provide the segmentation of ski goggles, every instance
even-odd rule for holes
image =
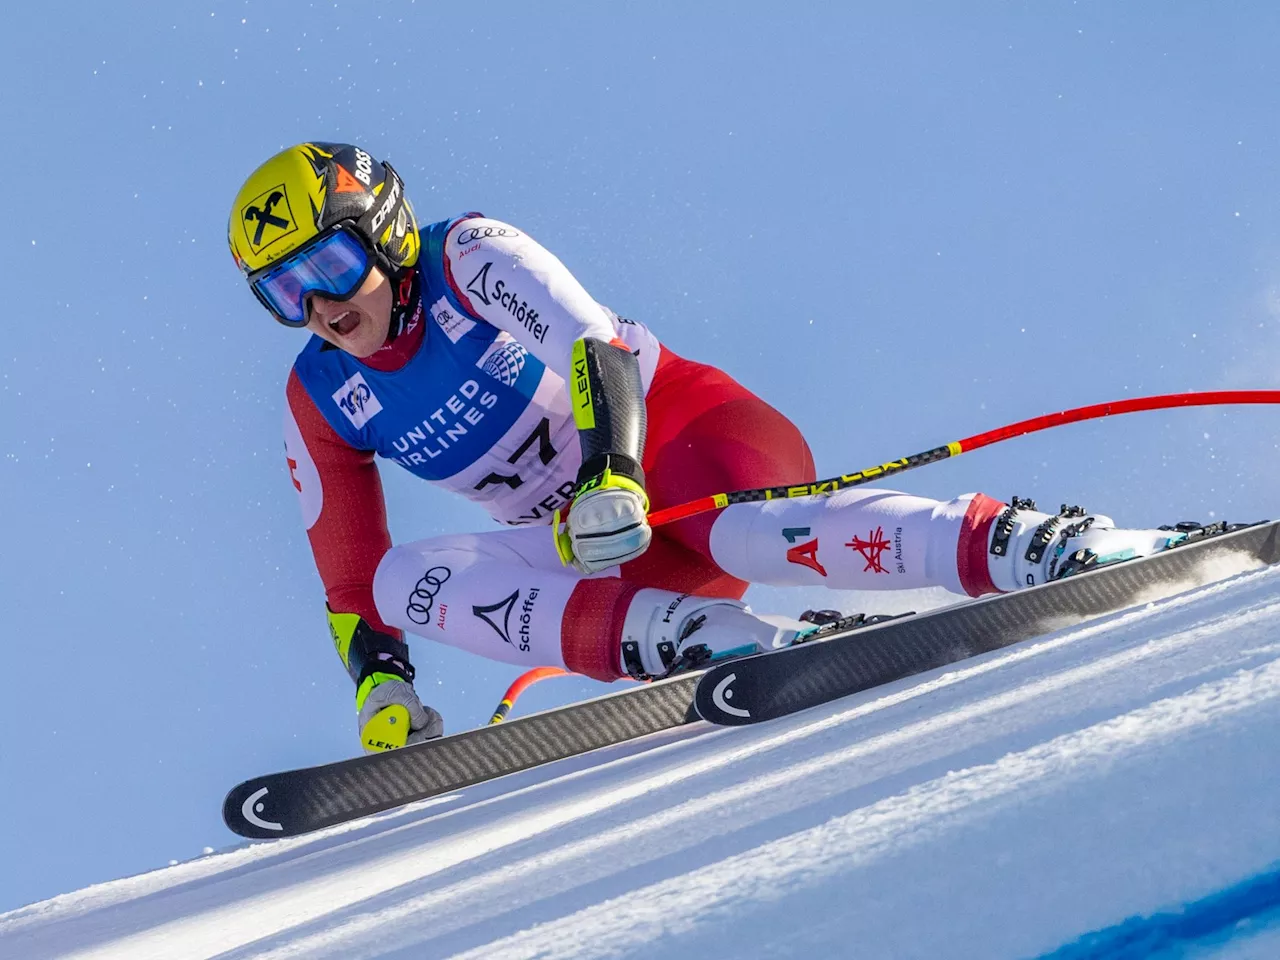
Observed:
[[[332,226],[310,243],[278,263],[269,265],[249,275],[248,281],[255,295],[281,324],[300,329],[308,324],[306,297],[317,293],[331,300],[344,301],[354,296],[369,275],[375,263],[375,257],[367,242],[347,221]]]

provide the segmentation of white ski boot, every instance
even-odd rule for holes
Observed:
[[[1063,506],[1057,517],[1037,512],[1034,501],[1013,497],[1011,505],[993,522],[988,554],[989,575],[997,589],[1006,592],[1063,578],[1092,568],[1158,553],[1188,539],[1189,531],[1204,529],[1195,524],[1180,524],[1176,527],[1143,530],[1117,529],[1112,518],[1099,514],[1089,514],[1083,508]]]
[[[621,646],[621,669],[629,675],[640,680],[656,679],[704,665],[716,660],[762,652],[786,646],[817,629],[814,623],[782,616],[753,614],[745,604],[727,599],[698,597],[645,587],[633,598],[625,618]]]

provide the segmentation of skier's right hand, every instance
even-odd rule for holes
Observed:
[[[362,686],[363,698],[357,693],[358,727],[362,745],[366,753],[377,753],[440,737],[443,733],[443,719],[437,711],[421,703],[410,681],[383,674],[383,678],[371,687]]]
[[[642,555],[651,543],[652,532],[647,520],[648,499],[642,486],[630,478],[605,472],[588,481],[571,503],[563,530],[559,525],[559,512],[553,516],[557,550],[563,563],[588,575],[624,563]]]

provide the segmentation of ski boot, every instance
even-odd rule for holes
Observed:
[[[988,556],[988,570],[995,587],[1003,593],[1056,580],[1094,568],[1154,554],[1194,538],[1213,533],[1221,524],[1204,527],[1195,523],[1181,523],[1176,526],[1144,530],[1117,529],[1113,520],[1105,515],[1088,513],[1081,507],[1063,505],[1056,517],[1036,511],[1035,502],[1016,497],[992,525]]]
[[[621,668],[627,675],[640,680],[651,680],[702,667],[719,660],[764,652],[786,646],[818,630],[817,624],[782,616],[755,614],[743,603],[726,599],[700,597],[647,588],[639,591],[630,604],[624,622],[621,646]]]

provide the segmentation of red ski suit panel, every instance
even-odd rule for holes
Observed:
[[[357,613],[376,630],[402,637],[402,632],[385,624],[379,616],[373,599],[372,584],[377,565],[391,545],[381,479],[371,451],[360,451],[347,444],[327,422],[305,390],[295,370],[290,372],[286,390],[287,401],[318,473],[324,501],[319,517],[307,532],[329,606],[334,612]]]
[[[643,466],[653,511],[722,492],[777,485],[804,483],[817,478],[811,451],[798,429],[786,417],[717,368],[679,357],[664,346],[647,400],[648,430]],[[622,579],[642,585],[693,594],[740,599],[749,584],[724,572],[712,559],[709,540],[717,513],[713,511],[655,528],[652,544],[643,556],[622,566]]]

